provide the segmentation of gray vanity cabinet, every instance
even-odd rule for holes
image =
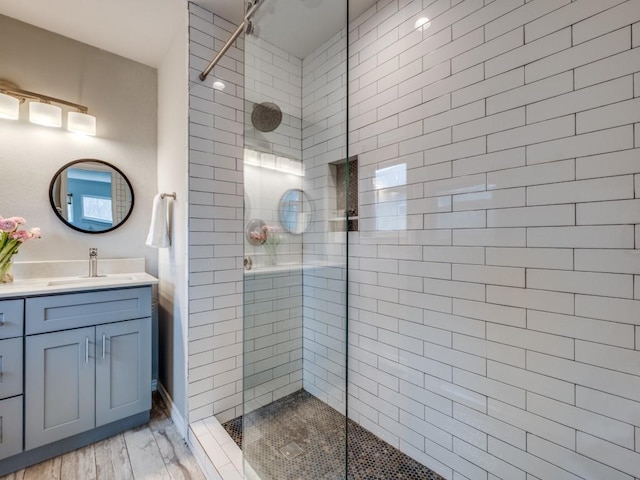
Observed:
[[[25,382],[25,450],[30,450],[151,410],[151,308],[150,287],[99,291],[26,299]]]
[[[22,426],[23,406],[23,323],[24,301],[20,299],[0,301],[0,460],[22,452],[23,432]]]
[[[23,352],[22,337],[0,340],[0,399],[16,396],[22,394],[23,358]]]
[[[151,337],[150,318],[101,325],[96,328],[97,359],[96,364],[96,427],[151,409],[150,379],[151,375],[151,357],[150,353]]]
[[[0,460],[22,452],[22,440],[23,436],[22,423],[22,417],[23,407],[22,396],[19,396],[0,400]]]
[[[29,450],[88,430],[94,427],[95,365],[93,350],[95,327],[88,327],[80,329],[30,336],[26,338],[25,427],[25,449]]]

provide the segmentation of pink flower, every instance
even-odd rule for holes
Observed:
[[[16,221],[10,218],[6,219],[4,219],[0,220],[0,230],[8,233],[12,232],[16,229],[18,225]]]
[[[268,225],[264,225],[256,230],[250,232],[250,239],[257,243],[253,244],[259,244],[267,246],[276,246],[280,244],[283,239],[280,233],[280,229],[276,226]]]
[[[30,233],[24,230],[21,230],[10,233],[9,237],[20,242],[24,242],[29,239],[32,238]]]
[[[266,239],[266,237],[265,235],[255,231],[254,231],[250,233],[250,238],[255,241],[260,243],[264,243]]]
[[[41,234],[40,228],[35,227],[30,230],[19,230],[19,226],[25,224],[26,220],[22,217],[16,217],[4,218],[0,215],[0,245],[2,245],[0,252],[0,261],[5,264],[11,261],[11,257],[17,253],[19,247],[25,242],[33,238],[40,238]]]

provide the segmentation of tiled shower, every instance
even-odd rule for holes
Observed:
[[[301,59],[255,34],[237,42],[212,72],[226,87],[219,91],[197,77],[236,26],[194,4],[190,4],[189,421],[204,446],[210,419],[224,423],[302,389],[448,480],[640,479],[640,196],[640,0],[380,0]],[[287,189],[303,189],[313,207],[313,220],[303,235],[283,234],[278,268],[263,268],[266,257],[260,247],[246,246],[246,223],[257,216],[270,225],[278,222],[277,201]],[[335,165],[358,159],[358,231],[330,227],[339,222]],[[247,128],[251,105],[271,101],[283,110],[283,123],[272,133],[259,134]],[[243,269],[246,254],[253,256],[253,271]],[[262,186],[248,172],[263,172]],[[213,449],[218,460],[227,451]]]

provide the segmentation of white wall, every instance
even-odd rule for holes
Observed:
[[[301,168],[301,91],[302,63],[300,59],[265,41],[257,35],[245,36],[245,88],[244,141],[246,146],[243,184],[245,199],[245,221],[260,219],[270,226],[280,228],[281,243],[278,248],[277,266],[266,266],[268,256],[264,246],[250,244],[243,238],[245,256],[252,258],[253,270],[244,272],[244,381],[243,414],[274,401],[302,388],[302,236],[286,233],[280,224],[278,208],[281,197],[288,189],[302,189],[302,177],[278,170],[292,164]],[[252,116],[254,106],[266,102],[274,103],[282,110],[282,123],[271,132],[262,132],[253,127]]]
[[[242,414],[243,320],[243,254],[251,255],[257,272],[247,277],[249,310],[247,319],[246,372],[248,376],[245,400],[255,407],[286,395],[301,387],[301,275],[299,269],[302,237],[282,232],[284,239],[278,250],[278,263],[293,265],[291,272],[265,272],[265,254],[263,246],[248,246],[244,252],[243,199],[249,200],[246,219],[259,218],[271,225],[278,224],[277,203],[288,188],[301,188],[301,177],[251,165],[244,173],[244,139],[258,151],[299,162],[301,157],[301,61],[264,41],[254,37],[246,55],[250,81],[244,86],[244,42],[240,39],[237,48],[232,47],[204,83],[197,77],[236,27],[196,5],[190,3],[190,225],[189,229],[190,261],[189,299],[190,317],[189,342],[189,399],[190,421],[215,415],[221,422]],[[250,117],[253,104],[275,102],[283,112],[282,124],[273,132],[260,132],[252,127]],[[212,85],[216,79],[225,82],[225,90],[213,90]],[[268,312],[277,312],[277,321],[264,322]]]
[[[242,400],[244,404],[243,413],[247,413],[302,388],[302,266],[301,235],[292,235],[281,230],[280,234],[283,239],[277,250],[277,266],[266,265],[268,258],[264,245],[250,245],[243,237],[245,255],[252,259],[252,270],[244,272],[243,296],[244,308],[243,354],[244,396]],[[245,220],[261,219],[268,225],[282,228],[278,218],[278,203],[285,191],[292,188],[300,189],[302,185],[301,176],[245,164],[244,169],[244,192],[249,204],[245,203]],[[224,415],[218,415],[219,420],[225,420]],[[246,43],[247,51],[252,48]]]
[[[0,214],[4,216],[24,216],[28,221],[28,227],[39,226],[42,230],[42,240],[24,245],[15,261],[87,259],[89,247],[98,247],[100,258],[145,257],[147,272],[157,275],[157,251],[144,246],[150,218],[152,199],[157,190],[156,173],[156,70],[138,63],[0,15],[0,60],[2,78],[14,82],[21,88],[89,106],[89,112],[97,117],[97,137],[81,137],[61,129],[51,129],[28,123],[26,102],[21,108],[20,121],[0,120],[0,162],[3,184],[0,199]],[[80,233],[64,225],[55,215],[49,204],[48,194],[51,178],[61,166],[74,159],[91,158],[105,160],[122,170],[129,179],[134,189],[135,203],[132,215],[124,225],[114,231],[98,235]]]
[[[178,423],[187,421],[187,376],[186,357],[187,353],[188,277],[187,221],[188,217],[188,63],[187,12],[186,6],[182,17],[176,20],[177,28],[169,49],[158,70],[158,188],[160,192],[176,192],[176,199],[167,201],[170,216],[171,244],[169,248],[158,250],[159,288],[158,286],[160,313],[159,323],[160,359],[159,380],[170,396],[181,419],[173,418]],[[186,438],[186,424],[181,424],[182,433]]]
[[[189,319],[188,372],[189,422],[216,415],[222,418],[232,418],[241,414],[242,392],[242,323],[243,187],[243,138],[243,57],[241,41],[227,52],[206,82],[201,82],[198,76],[235,29],[233,25],[208,11],[189,3],[189,205]],[[224,91],[213,90],[212,83],[217,77],[227,85]]]
[[[350,415],[361,424],[449,479],[627,479],[640,477],[640,265],[639,260],[640,180],[640,3],[636,0],[541,0],[383,1],[352,23],[350,33],[350,154],[360,155],[360,230],[350,247]],[[377,171],[396,165],[406,165],[406,181],[385,189],[374,188]],[[380,230],[386,206],[405,218],[407,229]],[[389,193],[405,200],[404,205],[380,202]],[[414,23],[419,17],[429,17],[429,28],[415,30]]]
[[[260,219],[272,226],[280,227],[278,207],[282,195],[289,189],[302,189],[302,177],[283,171],[290,166],[300,169],[302,157],[301,104],[302,61],[296,57],[254,35],[249,35],[245,40],[244,126],[245,160],[243,182],[245,205],[245,220]],[[273,103],[279,107],[282,113],[282,120],[279,126],[270,132],[261,132],[253,126],[252,115],[254,107],[265,102]],[[279,263],[300,264],[302,236],[289,234],[281,229],[283,240],[278,249]],[[251,256],[256,266],[264,265],[265,249],[258,245],[244,244],[245,255]]]
[[[304,189],[314,205],[311,227],[303,236],[304,263],[315,266],[304,270],[303,324],[304,346],[303,357],[304,371],[303,375],[304,389],[341,412],[346,414],[346,307],[347,303],[346,288],[346,237],[343,222],[332,220],[343,214],[337,211],[336,180],[332,174],[330,164],[346,160],[347,154],[346,122],[347,118],[347,58],[346,54],[347,38],[345,29],[333,36],[303,60],[303,161],[305,168]]]
[[[639,34],[640,8],[637,1],[455,0],[383,0],[350,25],[350,154],[360,156],[360,233],[350,234],[349,315],[350,417],[449,479],[631,479],[639,477],[640,332],[637,252],[638,210]],[[241,153],[238,128],[241,90],[219,94],[192,81],[191,167],[191,191],[199,214],[191,214],[190,243],[199,253],[191,256],[190,278],[190,407],[193,420],[221,411],[224,419],[239,413],[241,349],[241,203]],[[213,55],[214,47],[200,47],[215,37],[216,52],[233,27],[192,6],[191,25],[191,80]],[[342,157],[329,154],[310,164],[319,189],[330,190],[326,163]],[[329,237],[319,233],[308,237],[324,260],[341,258],[339,241],[322,250]],[[407,170],[395,186],[376,188],[379,171],[403,164]],[[232,48],[218,74],[232,78],[241,71],[242,50]],[[341,275],[326,276],[320,283],[340,307]],[[215,126],[214,113],[228,116],[227,128],[218,128],[213,140],[192,125]],[[320,382],[318,391],[339,408],[341,393]],[[319,338],[340,353],[338,330]],[[415,20],[424,16],[430,19],[428,28],[414,29]],[[317,197],[321,210],[330,211],[327,197]],[[319,284],[310,275],[305,290]],[[327,142],[316,153],[332,152]]]

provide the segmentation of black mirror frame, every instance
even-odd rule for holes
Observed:
[[[54,175],[50,183],[49,192],[49,198],[52,209],[58,218],[67,226],[72,229],[83,233],[94,234],[100,234],[110,232],[122,226],[129,218],[133,210],[135,202],[134,191],[130,181],[122,171],[113,165],[105,161],[96,159],[78,159],[70,162],[62,166]],[[131,193],[131,205],[127,214],[122,221],[108,229],[96,231],[85,230],[77,227],[68,222],[60,213],[57,209],[53,199],[54,184],[63,171],[73,165],[85,162],[92,162],[105,165],[112,169],[117,173],[120,174],[127,184]]]

